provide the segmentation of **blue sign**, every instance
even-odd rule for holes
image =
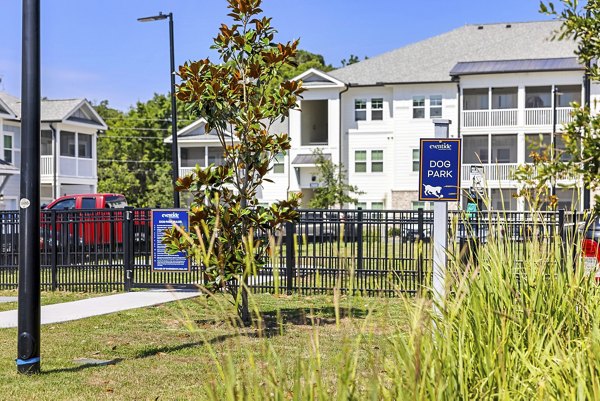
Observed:
[[[151,211],[152,231],[152,271],[189,271],[190,268],[189,259],[185,253],[181,252],[174,254],[167,254],[166,245],[162,243],[165,230],[173,228],[175,225],[187,230],[189,229],[189,215],[187,210],[175,209],[156,209]]]
[[[460,196],[460,179],[461,165],[460,161],[461,149],[461,139],[421,139],[420,146],[419,196],[419,201],[458,201]]]

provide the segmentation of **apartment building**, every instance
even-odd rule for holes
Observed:
[[[89,103],[84,99],[64,99],[60,100],[41,100],[41,130],[40,134],[41,148],[40,174],[41,186],[41,203],[47,203],[61,195],[79,193],[96,193],[97,183],[97,149],[96,142],[98,132],[108,129],[106,124]],[[0,91],[0,135],[2,139],[0,146],[0,210],[16,210],[20,189],[21,135],[21,104],[20,99]]]
[[[577,45],[571,40],[557,41],[551,39],[561,23],[557,21],[469,25],[327,73],[312,69],[296,77],[307,89],[299,103],[299,110],[290,112],[287,126],[292,142],[292,150],[276,160],[278,165],[271,174],[274,184],[266,184],[262,195],[265,203],[284,196],[289,191],[302,191],[304,202],[310,200],[319,184],[313,151],[318,148],[335,163],[342,163],[347,171],[348,181],[362,190],[358,206],[371,209],[411,209],[431,206],[418,201],[419,138],[434,137],[433,119],[451,119],[450,136],[463,138],[462,188],[465,193],[472,185],[472,172],[483,175],[484,188],[491,200],[490,208],[523,210],[529,207],[524,199],[512,197],[522,185],[513,179],[512,173],[517,166],[531,161],[529,152],[550,143],[555,126],[558,133],[555,137],[557,149],[563,146],[560,134],[562,125],[570,120],[571,102],[583,103],[588,98],[596,113],[600,86],[594,81],[589,94],[585,92],[585,74],[574,53]],[[564,177],[556,182],[560,207],[580,208],[583,204],[581,182],[574,177]]]

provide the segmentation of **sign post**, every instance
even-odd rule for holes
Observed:
[[[181,252],[174,254],[167,254],[166,245],[162,243],[165,230],[170,229],[175,225],[187,230],[189,229],[189,213],[187,210],[175,209],[155,209],[151,211],[152,235],[152,271],[168,272],[169,271],[186,272],[190,270],[190,262],[188,256]]]
[[[461,139],[448,139],[450,120],[434,120],[435,132],[435,139],[421,139],[420,148],[419,201],[434,201],[433,254],[433,279],[434,299],[439,305],[445,294],[445,281],[447,262],[448,208],[447,202],[460,200],[460,175]]]

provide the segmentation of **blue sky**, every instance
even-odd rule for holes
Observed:
[[[175,25],[175,64],[215,55],[209,48],[221,22],[228,22],[226,0],[42,0],[42,95],[51,98],[68,98],[83,97],[95,101],[107,99],[112,106],[124,110],[139,100],[144,101],[152,97],[153,93],[166,93],[169,89],[169,61],[168,24],[167,20],[148,23],[137,22],[137,17],[173,12]],[[300,48],[324,55],[326,62],[335,66],[351,54],[370,57],[450,30],[466,24],[541,20],[550,18],[538,13],[539,0],[359,0],[264,0],[263,9],[279,32],[278,41],[285,41],[300,38]],[[19,96],[21,83],[21,1],[3,0],[0,15],[0,64],[1,90]]]

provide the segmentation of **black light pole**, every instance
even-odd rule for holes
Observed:
[[[178,178],[178,171],[179,167],[178,156],[177,125],[176,96],[175,98],[175,73],[174,48],[173,13],[164,14],[160,11],[158,15],[148,17],[138,18],[138,21],[143,22],[148,22],[169,19],[170,54],[170,71],[171,99],[172,149],[172,176],[173,192],[174,208],[180,208],[180,198],[179,193],[176,189],[176,182]]]
[[[22,55],[22,132],[20,192],[20,214],[18,314],[17,372],[26,374],[39,373],[40,369],[40,247],[39,243],[40,223],[40,47],[40,0],[23,0]]]

